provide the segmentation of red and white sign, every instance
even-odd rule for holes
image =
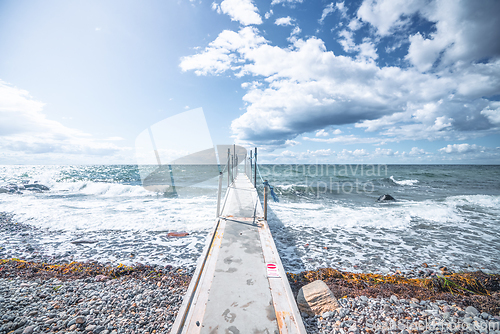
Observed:
[[[281,277],[280,275],[276,264],[269,263],[268,265],[267,263],[267,276],[270,277],[274,277],[278,278]]]

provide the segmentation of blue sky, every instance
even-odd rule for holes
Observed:
[[[447,0],[366,0],[338,2],[305,0],[127,1],[0,1],[0,164],[67,164],[134,163],[135,138],[148,126],[185,111],[202,107],[214,145],[236,143],[248,147],[259,146],[262,162],[291,163],[500,163],[500,2],[495,0],[471,1]]]

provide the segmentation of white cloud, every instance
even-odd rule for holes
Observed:
[[[213,2],[211,6],[212,10],[214,10],[219,14],[223,13],[222,12],[221,9],[220,4],[219,4],[215,2]]]
[[[340,3],[336,3],[335,8],[340,11],[342,18],[347,18],[347,6],[346,8],[344,2],[338,2]]]
[[[291,36],[295,36],[301,33],[301,29],[297,26],[295,26],[291,33]],[[293,40],[292,42],[294,42]]]
[[[462,154],[467,153],[484,151],[485,149],[484,147],[473,144],[472,145],[465,143],[461,144],[454,144],[452,145],[450,144],[438,150],[441,152],[449,154],[457,154],[455,153]]]
[[[378,56],[375,45],[369,38],[365,38],[361,44],[357,45],[355,44],[353,36],[353,32],[347,30],[343,30],[339,32],[339,36],[341,37],[338,41],[342,46],[345,52],[350,52],[348,53],[356,52],[358,53],[357,57],[362,58],[366,60],[377,60]]]
[[[291,162],[302,161],[314,161],[319,159],[331,157],[336,153],[330,149],[320,149],[315,151],[308,150],[304,152],[295,152],[288,150],[283,151],[279,154],[270,154],[266,155],[264,159],[274,161],[281,161],[279,162],[287,161]]]
[[[273,10],[272,9],[270,10],[269,11],[265,13],[265,19],[269,19],[273,14]]]
[[[329,15],[335,11],[334,5],[333,1],[332,3],[328,4],[323,10],[321,18],[319,19],[319,23],[321,23],[322,24],[328,15]]]
[[[273,0],[271,3],[271,5],[281,4],[280,3],[284,5],[287,4],[293,5],[297,3],[301,3],[304,1],[302,0]]]
[[[348,27],[353,31],[355,31],[362,27],[362,23],[357,19],[353,19],[349,22]]]
[[[428,0],[364,0],[357,13],[358,18],[371,24],[381,36],[386,36],[390,34],[391,30],[402,27],[408,23],[407,17],[425,8],[428,4]]]
[[[324,137],[329,136],[329,133],[327,132],[323,129],[322,129],[318,131],[317,131],[315,135],[317,137]]]
[[[276,19],[275,24],[279,26],[287,26],[292,25],[292,18],[289,16],[285,17],[283,17]]]
[[[386,149],[376,148],[374,152],[374,155],[377,156],[394,156],[395,154],[395,152],[391,149]]]
[[[305,39],[289,38],[290,44],[285,47],[274,46],[262,36],[258,28],[246,27],[237,32],[224,31],[200,53],[182,59],[181,67],[184,71],[193,70],[199,75],[229,73],[242,77],[248,76],[247,91],[243,98],[246,112],[232,122],[231,129],[238,142],[279,147],[303,133],[316,131],[329,126],[352,124],[369,132],[379,132],[370,137],[340,136],[333,138],[303,138],[307,140],[328,143],[368,143],[375,144],[405,140],[465,140],[498,131],[498,107],[485,97],[497,94],[500,90],[500,57],[480,62],[464,63],[432,72],[423,72],[417,67],[377,66],[377,39],[364,39],[361,44],[355,44],[352,30],[340,31],[340,41],[347,52],[356,54],[352,56],[341,56],[327,50],[323,41],[315,37]],[[398,8],[383,1],[364,1],[378,10],[377,15],[386,10],[391,22],[388,26],[365,13],[359,18],[374,25],[379,24],[377,30],[382,34],[406,23],[401,15],[423,11],[418,1],[411,1]]]
[[[10,157],[15,160],[20,157],[27,154],[43,154],[47,157],[57,155],[104,156],[111,157],[124,149],[105,141],[97,141],[90,135],[79,130],[67,127],[59,122],[48,119],[43,113],[44,103],[33,99],[27,91],[12,86],[0,80],[0,147],[5,158]],[[117,140],[116,136],[108,140],[113,141]],[[45,162],[50,164],[50,159]]]
[[[221,12],[230,16],[232,21],[237,21],[246,26],[256,24],[254,25],[258,25],[262,23],[262,19],[258,12],[257,8],[251,0],[224,0],[219,6],[215,3],[212,4],[212,9],[216,9],[219,14]]]
[[[304,140],[309,141],[325,143],[332,144],[336,143],[349,144],[371,144],[378,143],[382,140],[381,139],[376,137],[367,137],[365,138],[361,137],[357,137],[354,135],[347,135],[343,136],[339,136],[332,138],[317,138],[303,137]]]
[[[481,111],[481,114],[487,117],[491,124],[500,125],[500,102],[491,102],[491,104],[486,108]]]
[[[358,18],[371,24],[380,36],[387,36],[395,30],[401,31],[410,21],[411,15],[418,15],[423,19],[435,24],[435,31],[426,36],[419,32],[409,37],[410,46],[406,59],[423,72],[433,69],[463,62],[478,61],[500,55],[500,44],[496,41],[500,40],[500,22],[496,19],[500,10],[500,2],[493,0],[476,1],[458,0],[364,0],[357,13]]]
[[[243,57],[239,57],[237,52],[244,56],[246,52],[250,51],[267,42],[264,38],[258,35],[258,31],[252,27],[244,27],[239,32],[235,32],[228,30],[223,30],[219,35],[203,52],[195,55],[182,58],[180,66],[183,71],[194,70],[197,75],[218,74],[230,70],[238,70],[242,68]]]
[[[418,156],[428,154],[424,149],[421,149],[417,147],[413,147],[409,153],[410,156]]]
[[[369,153],[364,149],[357,149],[353,151],[345,149],[343,149],[339,154],[339,158],[359,157],[365,157],[369,155]]]

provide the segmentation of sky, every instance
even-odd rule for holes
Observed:
[[[202,109],[213,145],[232,144],[259,148],[261,163],[374,163],[397,164],[500,164],[500,0],[358,0],[354,1],[290,0],[180,0],[158,1],[0,0],[0,164],[135,164],[135,147],[138,136],[155,124],[183,112]]]

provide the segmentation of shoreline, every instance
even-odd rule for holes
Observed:
[[[193,273],[191,268],[152,265],[116,266],[92,262],[52,263],[32,262],[15,259],[0,260],[0,314],[3,314],[0,325],[0,334],[12,332],[16,334],[43,332],[67,333],[72,332],[111,334],[128,333],[168,333],[173,322]],[[343,309],[314,317],[302,317],[308,333],[331,333],[335,332],[374,333],[401,327],[409,332],[411,325],[417,326],[416,332],[424,333],[432,323],[447,327],[452,323],[459,325],[459,332],[469,332],[468,326],[476,326],[481,333],[481,326],[500,326],[500,276],[475,272],[445,275],[431,278],[414,279],[399,275],[357,274],[324,268],[314,271],[306,271],[299,274],[287,274],[292,290],[296,295],[301,286],[318,279],[325,281],[339,301]]]

